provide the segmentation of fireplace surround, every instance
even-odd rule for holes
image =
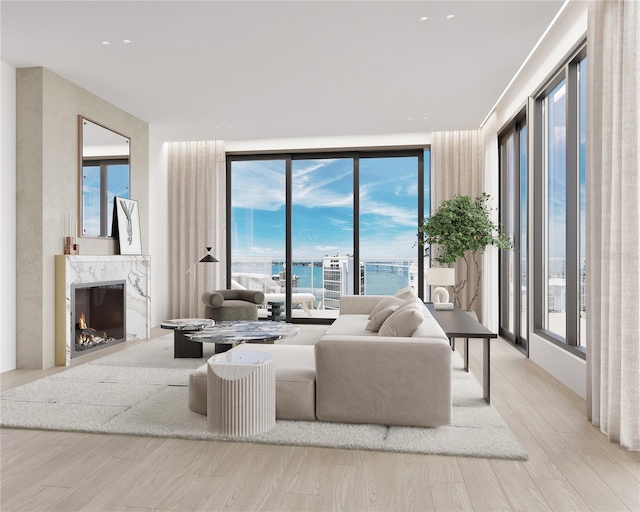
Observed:
[[[103,282],[124,281],[124,294],[125,314],[124,318],[125,334],[125,341],[150,338],[150,256],[124,256],[120,255],[98,256],[72,255],[56,255],[56,318],[55,357],[56,365],[70,365],[74,349],[70,340],[75,340],[76,317],[72,307],[72,286],[85,285]]]

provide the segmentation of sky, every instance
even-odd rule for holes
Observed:
[[[100,236],[100,166],[84,166],[83,169],[83,236]],[[109,165],[107,173],[107,202],[108,210],[107,214],[108,230],[108,235],[111,235],[111,226],[114,200],[115,196],[120,197],[129,198],[129,165]]]
[[[353,188],[354,158],[292,160],[292,236],[293,258],[307,260],[339,255],[344,256],[353,254]],[[360,230],[360,259],[415,259],[417,255],[418,157],[361,158],[359,174]],[[233,161],[232,166],[232,249],[234,258],[260,258],[285,259],[285,160],[271,160],[267,161]]]

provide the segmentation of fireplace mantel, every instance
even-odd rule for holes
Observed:
[[[118,255],[106,256],[56,255],[56,348],[55,355],[56,365],[69,365],[71,360],[71,338],[72,332],[71,305],[71,284],[119,280],[126,280],[126,341],[150,338],[150,256],[122,256]]]

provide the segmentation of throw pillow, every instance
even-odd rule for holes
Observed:
[[[389,316],[401,306],[396,305],[392,305],[377,312],[371,319],[366,326],[365,330],[373,332],[378,332],[380,328]]]
[[[399,308],[389,316],[380,328],[378,334],[380,336],[403,337],[411,337],[421,324],[423,322],[424,316],[422,309],[418,303],[411,302]]]
[[[415,290],[410,286],[407,286],[397,291],[394,295],[394,297],[400,298],[406,300],[412,300],[417,297]]]
[[[376,306],[372,310],[368,317],[370,321],[377,313],[390,306],[400,306],[404,305],[406,301],[393,296],[389,296],[391,297],[386,297],[380,300]]]

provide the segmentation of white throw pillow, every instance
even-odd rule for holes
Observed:
[[[399,307],[404,305],[406,301],[402,299],[393,296],[387,297],[380,300],[376,306],[375,306],[367,318],[371,320],[377,313],[390,306],[397,306]]]
[[[424,318],[422,308],[418,302],[410,302],[399,308],[389,316],[380,328],[378,334],[380,336],[403,337],[411,337],[421,324]]]
[[[397,310],[401,306],[397,305],[392,305],[381,310],[374,315],[368,323],[365,328],[365,330],[373,332],[378,332],[380,328],[390,315]]]
[[[410,286],[407,286],[397,291],[394,295],[394,297],[400,298],[406,300],[412,300],[417,297],[415,290]]]

